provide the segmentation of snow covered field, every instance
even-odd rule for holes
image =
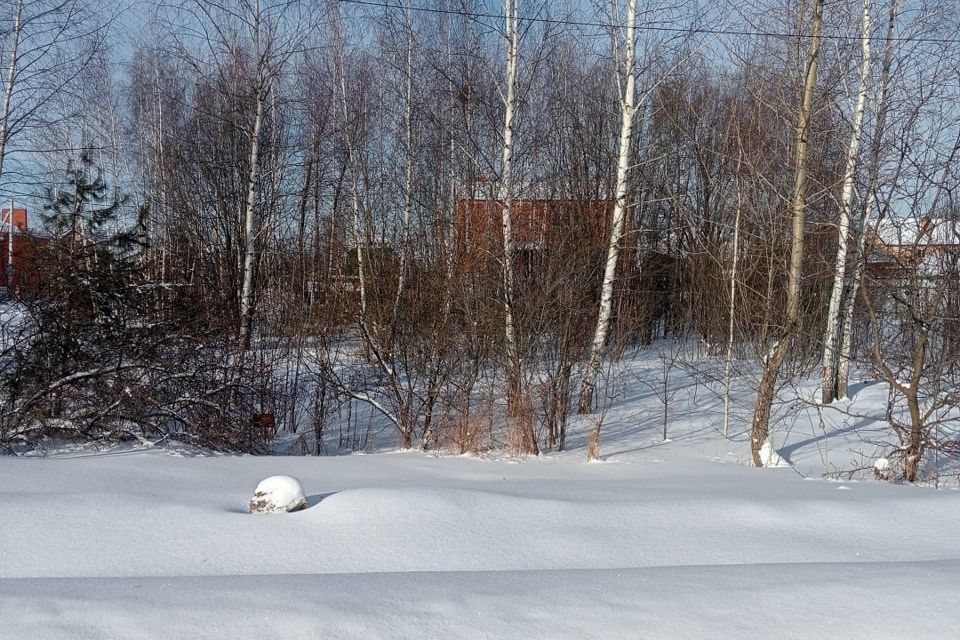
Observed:
[[[777,446],[796,468],[756,470],[742,464],[747,450],[741,427],[728,442],[717,436],[717,398],[699,388],[697,400],[679,373],[667,444],[660,441],[662,408],[651,394],[630,386],[609,411],[601,463],[583,463],[582,426],[577,424],[571,452],[518,461],[405,453],[304,457],[199,456],[176,450],[124,451],[32,458],[0,457],[0,638],[846,638],[950,638],[960,626],[960,496],[956,490],[825,479],[821,475],[856,459],[875,425],[847,410],[842,417],[781,406]],[[306,510],[290,514],[248,515],[246,506],[257,482],[275,473],[299,477],[311,502]],[[885,394],[863,384],[850,404],[876,404]]]
[[[0,612],[5,638],[135,638],[139,637],[278,638],[528,637],[533,638],[794,638],[949,637],[960,622],[960,502],[955,492],[880,484],[804,480],[789,469],[757,471],[741,465],[663,457],[590,465],[571,458],[512,462],[402,454],[359,455],[326,458],[178,457],[155,452],[58,459],[0,459],[4,487],[0,496]],[[251,490],[261,478],[276,472],[292,473],[303,481],[313,506],[296,514],[252,516],[243,512]]]

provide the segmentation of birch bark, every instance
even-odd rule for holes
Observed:
[[[501,214],[503,245],[503,260],[502,269],[507,377],[507,396],[509,413],[513,414],[515,434],[513,438],[515,452],[522,455],[540,453],[532,421],[524,406],[523,365],[519,351],[514,315],[515,283],[513,259],[514,249],[512,222],[514,193],[513,182],[513,144],[514,122],[517,105],[517,76],[519,53],[519,0],[504,0],[505,32],[507,42],[506,65],[506,86],[503,137],[503,147],[498,199],[501,205]]]
[[[247,180],[247,193],[244,208],[244,249],[240,312],[240,343],[242,352],[250,349],[253,318],[254,302],[256,245],[258,233],[256,214],[257,185],[259,177],[260,136],[264,115],[265,103],[264,94],[265,82],[260,37],[260,1],[255,0],[253,7],[254,12],[252,29],[255,70],[256,75],[254,88],[255,114],[250,143],[249,164],[249,174]]]
[[[845,285],[848,266],[848,249],[851,238],[851,213],[853,201],[855,175],[859,162],[859,154],[871,66],[870,34],[871,30],[871,0],[863,0],[863,9],[861,44],[862,57],[859,79],[859,89],[853,113],[851,136],[847,153],[842,187],[838,228],[838,244],[834,270],[834,280],[828,307],[826,332],[824,337],[822,403],[827,404],[838,398],[838,369],[837,346],[841,338],[839,330],[842,326],[839,315],[843,290]]]
[[[842,307],[838,324],[840,345],[836,377],[837,397],[846,397],[849,378],[849,364],[851,357],[851,338],[853,314],[858,289],[861,282],[865,256],[865,246],[870,215],[875,200],[883,138],[886,126],[888,108],[887,95],[893,58],[893,47],[898,11],[898,0],[891,0],[885,42],[884,56],[881,67],[876,108],[877,114],[875,129],[872,139],[869,159],[870,177],[860,214],[860,219],[855,230],[856,238],[854,254],[851,258],[852,269],[846,276]]]
[[[22,31],[23,0],[18,0],[14,21],[13,29],[11,33],[10,56],[4,87],[2,114],[0,114],[0,176],[2,176],[9,126],[12,98],[18,67],[18,54]],[[13,214],[11,209],[11,220]]]
[[[743,154],[743,150],[741,146],[736,167],[736,203],[734,226],[729,292],[730,299],[728,311],[728,329],[725,359],[724,382],[723,411],[723,427],[722,434],[724,438],[729,438],[729,424],[730,398],[734,337],[737,286],[736,288],[739,264],[739,241],[742,206],[742,187],[740,183],[740,172]]]
[[[635,112],[635,42],[637,0],[628,0],[627,8],[626,39],[624,44],[623,61],[625,80],[620,89],[621,129],[619,141],[614,208],[601,290],[600,305],[587,365],[581,385],[578,408],[580,413],[589,413],[592,409],[596,381],[604,355],[609,332],[617,264],[624,225],[628,184],[631,139]]]

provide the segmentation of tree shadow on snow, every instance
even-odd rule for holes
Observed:
[[[856,383],[849,385],[847,392],[848,399],[852,400],[856,398],[860,392],[868,388],[882,383],[882,381],[874,380]]]
[[[321,494],[308,495],[307,497],[309,503],[305,510],[310,509],[318,505],[325,499],[340,492],[335,491]]]
[[[848,433],[866,430],[866,427],[873,425],[877,422],[874,418],[866,417],[844,427],[828,431],[825,433],[816,434],[804,439],[786,444],[776,451],[788,463],[793,464],[792,456],[799,450],[809,446],[824,442]]]

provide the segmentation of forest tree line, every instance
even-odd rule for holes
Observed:
[[[955,403],[958,303],[956,230],[935,242],[917,232],[892,249],[880,227],[954,229],[960,146],[960,42],[952,0],[770,0],[719,6],[632,0],[566,4],[533,0],[473,1],[180,0],[106,9],[93,0],[13,0],[0,9],[3,97],[0,115],[0,187],[42,213],[49,241],[5,325],[0,448],[18,452],[59,436],[98,440],[176,438],[226,450],[265,451],[276,431],[305,433],[305,451],[322,453],[332,425],[361,406],[396,431],[398,445],[470,451],[499,446],[521,455],[564,447],[570,414],[603,414],[605,366],[630,350],[666,337],[700,343],[704,358],[722,361],[727,389],[734,369],[755,371],[757,399],[749,428],[755,465],[769,464],[771,408],[779,385],[799,375],[821,375],[825,404],[846,396],[851,364],[870,370],[892,388],[889,420],[903,477],[914,481],[927,451],[956,453],[956,439],[938,436]],[[590,450],[597,455],[603,418],[596,418]],[[338,446],[359,446],[355,435],[343,436]]]

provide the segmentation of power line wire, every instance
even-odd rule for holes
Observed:
[[[692,27],[688,28],[647,25],[637,24],[635,30],[696,35],[696,34],[796,38],[811,39],[814,35],[769,31],[716,29]],[[369,0],[337,0],[342,4],[351,4],[382,8],[398,9],[426,13],[461,16],[471,18],[505,19],[504,14],[484,13],[473,13],[450,9],[409,6]],[[626,25],[582,20],[560,19],[533,17],[519,17],[520,22],[536,22],[560,25],[608,28],[626,28]],[[954,44],[958,42],[958,38],[918,38],[907,36],[895,36],[889,39],[895,42],[908,42],[938,44]],[[860,41],[862,37],[840,34],[821,34],[821,38],[826,40],[847,41]]]

